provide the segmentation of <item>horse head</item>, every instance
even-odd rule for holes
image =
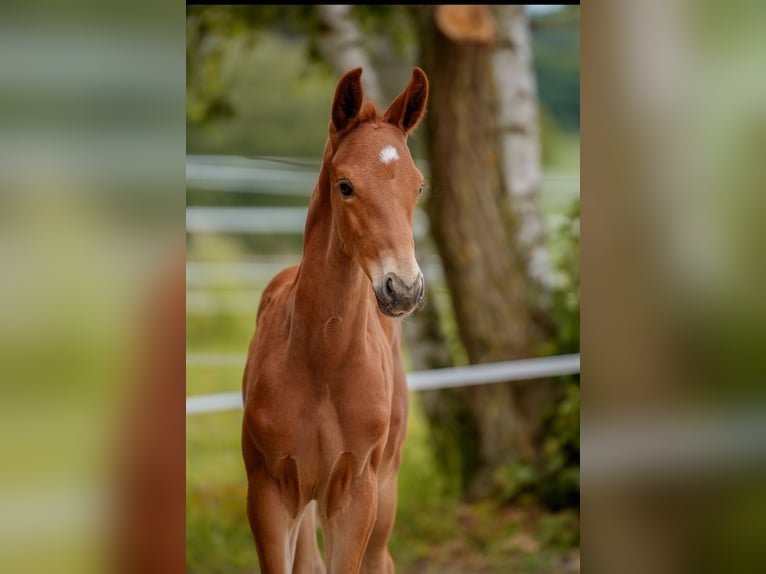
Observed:
[[[421,68],[415,68],[409,84],[393,101],[381,117],[371,102],[365,100],[361,81],[362,69],[358,68],[347,73],[339,80],[333,102],[330,126],[328,175],[334,225],[343,247],[370,280],[380,309],[386,316],[399,317],[411,313],[422,303],[425,288],[423,275],[416,261],[413,225],[416,203],[423,186],[424,177],[416,166],[407,145],[407,137],[424,115],[428,93],[428,81]]]

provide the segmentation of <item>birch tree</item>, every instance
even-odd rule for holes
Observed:
[[[493,56],[493,73],[497,92],[497,122],[499,133],[503,175],[505,188],[512,198],[511,205],[516,219],[515,241],[527,260],[527,274],[545,289],[551,286],[552,273],[546,246],[544,221],[540,206],[540,191],[542,179],[542,168],[537,89],[532,55],[529,20],[523,5],[494,5],[493,9],[496,22],[495,50]]]
[[[359,25],[352,12],[353,5],[315,5],[316,9],[324,28],[319,40],[319,47],[325,60],[330,64],[338,76],[356,67],[363,67],[362,80],[366,96],[374,102],[379,103],[383,101],[383,97],[378,76],[370,60]]]
[[[499,53],[495,48],[496,20],[489,6],[420,6],[415,10],[421,47],[421,63],[431,82],[431,100],[426,118],[432,189],[427,207],[431,228],[440,252],[460,336],[471,364],[532,357],[551,335],[548,320],[534,300],[534,280],[528,265],[528,243],[520,242],[521,218],[531,201],[523,204],[530,191],[524,192],[521,206],[515,205],[518,194],[507,190],[511,169],[503,166],[500,142],[504,134],[498,130],[498,112],[501,108],[495,76]],[[548,380],[507,384],[486,385],[457,390],[467,444],[463,444],[463,472],[475,495],[485,493],[497,468],[512,461],[533,461],[539,456],[538,445],[545,414],[556,399],[556,389]],[[519,177],[522,182],[535,179]]]

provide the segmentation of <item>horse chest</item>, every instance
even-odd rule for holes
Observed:
[[[284,380],[278,385],[263,384],[256,386],[254,396],[248,403],[248,424],[252,438],[270,467],[286,457],[294,458],[306,479],[319,484],[342,453],[351,453],[359,465],[375,459],[374,452],[382,450],[387,438],[392,417],[391,404],[391,383],[385,378],[389,373],[381,366],[367,371],[358,364],[347,372],[311,377],[296,376],[293,380]],[[300,375],[302,370],[293,368],[293,375]]]

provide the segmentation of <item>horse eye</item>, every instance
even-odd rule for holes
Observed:
[[[353,187],[348,181],[344,180],[340,180],[338,183],[341,195],[345,198],[350,198],[353,194]]]
[[[421,195],[424,189],[425,185],[426,184],[422,184],[419,188],[418,193],[418,195]]]

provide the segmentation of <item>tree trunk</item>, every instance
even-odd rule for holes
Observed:
[[[440,253],[461,339],[472,364],[535,356],[547,335],[534,318],[539,314],[530,298],[531,284],[527,271],[524,249],[517,240],[518,227],[511,195],[506,192],[503,176],[500,136],[497,123],[498,103],[493,64],[494,47],[491,42],[461,40],[452,33],[449,38],[435,23],[437,6],[421,6],[415,10],[422,50],[420,61],[430,80],[431,92],[426,124],[431,165],[431,191],[427,209],[433,235]],[[468,412],[475,442],[471,447],[476,460],[464,460],[463,476],[471,477],[470,495],[484,495],[496,467],[518,460],[533,461],[537,459],[537,442],[545,413],[555,399],[553,386],[545,380],[511,384],[493,384],[457,390],[460,405]]]

